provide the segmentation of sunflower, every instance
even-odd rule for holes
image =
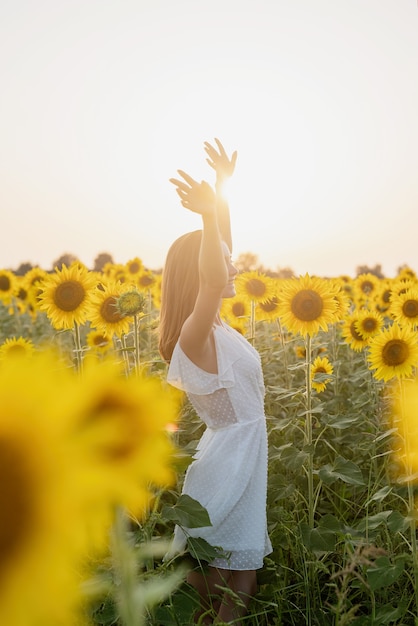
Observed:
[[[135,257],[127,262],[125,266],[126,267],[126,271],[128,276],[134,279],[143,271],[143,266],[144,268],[142,261],[137,257]]]
[[[44,355],[29,359],[23,354],[13,359],[3,360],[1,364],[0,391],[0,508],[0,623],[16,626],[36,626],[40,624],[57,624],[69,626],[75,623],[75,608],[81,600],[79,586],[81,560],[86,555],[80,551],[79,532],[84,523],[75,514],[78,499],[84,488],[83,481],[77,482],[73,470],[76,459],[68,454],[67,440],[63,431],[64,420],[61,413],[64,395],[59,378],[55,374],[56,360]]]
[[[48,273],[44,270],[38,267],[35,267],[30,270],[24,275],[23,280],[23,287],[27,293],[27,298],[31,309],[35,310],[39,310],[39,297],[42,292],[42,283],[44,279],[48,277]]]
[[[396,322],[402,325],[406,325],[416,329],[418,322],[418,287],[411,288],[400,294],[393,294],[390,300],[390,314]]]
[[[124,284],[112,280],[108,280],[93,292],[87,312],[87,316],[93,327],[97,330],[103,333],[106,337],[111,338],[115,335],[120,336],[129,332],[131,323],[130,318],[123,315],[118,311],[117,304],[119,297],[124,293],[130,289],[129,285]]]
[[[128,508],[136,517],[143,517],[155,486],[166,487],[173,482],[174,476],[171,457],[174,450],[167,431],[178,420],[180,394],[164,385],[160,379],[149,376],[141,378],[121,376],[121,366],[113,361],[86,361],[83,377],[79,380],[77,397],[69,400],[67,409],[77,420],[69,439],[81,446],[82,466],[88,467],[87,478],[92,492],[97,494],[97,509],[109,502]],[[95,497],[89,494],[90,506],[94,503]]]
[[[16,284],[15,290],[15,294],[14,303],[20,313],[28,312],[32,313],[34,308],[31,301],[29,292],[26,287],[24,277],[19,276]]]
[[[110,339],[101,332],[96,330],[91,330],[86,337],[86,343],[94,352],[103,353],[107,352],[112,349],[113,345]]]
[[[7,338],[4,343],[0,345],[0,359],[13,358],[16,356],[24,355],[29,357],[33,355],[35,347],[32,341],[28,339],[21,337],[16,338]]]
[[[384,325],[384,320],[381,314],[377,311],[373,311],[365,309],[360,309],[358,312],[357,319],[354,323],[356,329],[363,339],[367,340],[371,337],[380,332]]]
[[[397,279],[404,279],[416,281],[417,280],[417,276],[414,270],[407,266],[404,266],[399,270]]]
[[[390,305],[390,300],[392,292],[392,281],[388,279],[383,279],[380,283],[374,299],[375,304],[376,308],[379,312],[384,313],[389,309]]]
[[[366,338],[359,332],[358,323],[361,318],[360,310],[355,310],[345,318],[342,326],[341,333],[345,343],[349,344],[350,348],[355,351],[358,352],[362,351],[368,344],[368,338]]]
[[[261,320],[273,321],[277,319],[278,315],[278,305],[279,301],[278,296],[274,295],[266,301],[258,303],[256,311],[256,319]]]
[[[116,306],[118,311],[123,317],[130,316],[134,316],[142,313],[146,305],[146,299],[144,295],[135,289],[131,289],[125,292],[120,295],[116,302]]]
[[[370,339],[369,346],[369,353],[367,357],[370,369],[375,370],[372,375],[377,379],[387,381],[394,377],[401,378],[407,377],[411,375],[414,367],[418,364],[418,343],[416,333],[408,327],[400,327],[396,322]]]
[[[360,297],[367,299],[371,298],[374,294],[378,288],[379,279],[376,275],[369,273],[365,273],[358,275],[354,282],[354,288],[358,293]]]
[[[278,308],[282,323],[290,332],[313,336],[321,330],[327,330],[329,324],[335,323],[338,306],[336,298],[336,287],[324,279],[307,275],[284,281],[280,294],[280,299]]]
[[[22,356],[1,362],[0,391],[0,553],[0,623],[15,626],[37,626],[42,623],[72,626],[79,622],[76,614],[82,603],[80,583],[85,573],[86,561],[107,547],[109,529],[117,506],[127,507],[137,516],[143,516],[152,497],[154,487],[165,487],[172,483],[174,476],[172,461],[173,448],[168,430],[177,422],[180,395],[168,388],[157,378],[125,378],[115,363],[87,361],[82,378],[71,368],[63,368],[58,356],[46,351],[27,359]]]
[[[327,357],[321,357],[317,356],[314,360],[311,367],[311,380],[312,388],[316,390],[319,393],[323,392],[326,388],[327,383],[332,380],[331,376],[333,372],[333,367]]]
[[[340,321],[344,319],[350,307],[351,299],[349,294],[346,289],[346,283],[340,279],[333,279],[331,284],[335,286],[334,298],[337,304],[337,309],[335,315],[336,321]]]
[[[87,318],[87,309],[92,297],[93,290],[97,284],[96,277],[83,267],[78,264],[74,264],[67,268],[64,263],[61,270],[56,269],[54,274],[47,276],[41,283],[42,291],[39,297],[39,309],[45,311],[53,327],[57,329],[68,329],[73,328],[75,324],[83,324]]]
[[[236,287],[237,295],[245,296],[250,300],[258,303],[262,302],[266,302],[272,299],[275,294],[275,290],[272,279],[259,271],[253,270],[255,271],[248,271],[238,275],[236,279]]]
[[[16,283],[16,277],[14,273],[8,270],[0,270],[0,300],[7,304],[11,301],[13,295],[14,295]]]
[[[221,309],[221,316],[234,328],[238,330],[242,333],[244,332],[248,324],[251,314],[251,305],[248,299],[237,295],[232,298],[227,298],[222,300]]]
[[[154,282],[151,286],[151,295],[153,304],[156,309],[161,309],[161,295],[162,277],[162,273],[158,273],[160,274],[155,274],[155,278]]]
[[[103,275],[107,278],[115,282],[125,283],[126,281],[130,281],[130,277],[126,266],[122,264],[106,263],[103,269]]]
[[[150,290],[155,282],[156,279],[154,274],[152,271],[143,269],[136,278],[135,283],[141,290],[146,291]]]

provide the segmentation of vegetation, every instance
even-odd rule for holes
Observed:
[[[261,355],[266,389],[265,403],[269,441],[268,524],[273,550],[258,573],[259,591],[244,622],[250,626],[413,625],[418,623],[418,578],[415,491],[417,437],[413,424],[401,420],[417,410],[415,378],[418,355],[417,329],[418,309],[417,279],[413,271],[404,267],[396,278],[388,280],[374,272],[361,272],[356,278],[314,279],[308,276],[290,279],[268,276],[253,265],[240,275],[234,302],[224,302],[223,316],[255,345]],[[100,270],[88,271],[77,262],[34,279],[33,268],[21,276],[7,271],[0,272],[0,377],[14,350],[28,358],[54,344],[68,359],[67,366],[82,375],[90,361],[117,360],[128,378],[142,376],[164,380],[166,366],[157,353],[157,337],[160,275],[145,269],[138,258],[121,267],[108,260]],[[94,567],[83,587],[81,624],[131,626],[190,626],[197,601],[194,591],[184,582],[186,569],[211,560],[216,547],[190,539],[188,553],[164,559],[175,522],[186,527],[207,525],[206,511],[195,502],[180,496],[183,474],[204,427],[183,397],[178,422],[170,436],[174,447],[175,481],[166,486],[155,484],[144,515],[115,514],[110,552],[94,556]],[[101,293],[99,302],[91,281],[93,276]],[[7,477],[8,466],[0,467]]]

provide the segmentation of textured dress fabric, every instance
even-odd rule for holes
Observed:
[[[178,342],[173,352],[167,379],[170,384],[185,391],[192,405],[207,427],[199,442],[194,460],[187,470],[182,492],[199,501],[207,510],[213,526],[194,529],[175,528],[172,552],[183,551],[186,545],[186,536],[201,537],[213,546],[222,548],[223,554],[209,564],[218,568],[234,570],[249,570],[262,568],[264,557],[272,551],[267,531],[266,510],[267,475],[267,438],[264,408],[264,384],[259,354],[243,336],[229,326],[223,324],[213,326],[217,359],[217,374],[210,373],[198,367],[185,355]]]

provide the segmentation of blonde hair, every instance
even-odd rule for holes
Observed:
[[[192,312],[197,298],[199,287],[199,258],[202,230],[187,233],[179,238],[173,243],[168,251],[162,277],[160,320],[159,329],[159,350],[163,359],[170,361],[183,324]]]

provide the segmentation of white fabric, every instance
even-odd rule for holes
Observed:
[[[235,570],[259,569],[263,566],[263,557],[271,552],[271,544],[267,534],[266,513],[267,467],[267,439],[264,410],[264,386],[260,358],[257,352],[246,339],[233,329],[225,325],[215,325],[214,332],[218,370],[217,374],[208,373],[194,364],[185,354],[178,343],[174,350],[168,373],[168,382],[186,392],[191,403],[207,427],[199,443],[195,459],[187,470],[182,491],[201,503],[208,511],[212,526],[194,529],[186,529],[186,534],[193,537],[201,537],[214,546],[221,547],[229,558],[216,558],[211,565],[221,568]],[[172,552],[180,552],[184,550],[187,538],[181,528],[175,527]]]

